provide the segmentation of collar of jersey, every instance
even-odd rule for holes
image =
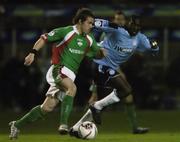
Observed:
[[[76,25],[74,25],[73,28],[74,32],[78,34],[79,36],[80,34],[77,29]],[[80,35],[85,36],[86,36],[86,33],[83,33]]]

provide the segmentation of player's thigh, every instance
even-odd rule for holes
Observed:
[[[76,92],[77,89],[75,84],[74,83],[71,79],[67,77],[68,78],[63,78],[61,81],[61,85],[60,83],[61,87],[63,87],[66,92],[66,94],[71,96],[75,96]]]
[[[130,94],[132,90],[131,86],[130,85],[124,76],[120,74],[117,75],[113,77],[109,80],[109,84],[114,88],[118,90],[116,91],[119,91],[125,94]]]
[[[53,110],[59,102],[59,100],[55,97],[51,96],[47,96],[42,105],[41,104],[41,108],[46,112],[49,112]]]
[[[118,72],[121,76],[122,78],[126,79],[126,75],[124,73],[120,68],[118,71]]]

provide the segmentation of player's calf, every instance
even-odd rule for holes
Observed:
[[[93,119],[95,123],[101,125],[102,121],[101,123],[101,111],[95,108],[93,104],[89,106],[90,111],[91,109]]]

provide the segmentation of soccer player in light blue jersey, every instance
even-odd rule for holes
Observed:
[[[124,105],[125,103],[125,107],[129,121],[131,126],[132,132],[136,134],[140,134],[148,132],[148,129],[146,128],[139,127],[138,123],[137,122],[136,112],[135,110],[133,98],[132,94],[129,95],[123,99],[122,98]],[[121,11],[117,11],[114,16],[114,18],[113,22],[117,24],[121,27],[125,25],[125,16]],[[90,98],[88,103],[91,104],[96,101],[97,101],[98,96],[97,93],[97,88],[98,88],[95,83],[92,83],[92,84],[90,88],[90,92],[91,90],[92,94]],[[121,76],[122,77],[124,81],[124,85],[126,85],[127,87],[131,87],[130,86],[127,80],[125,75],[121,70],[119,67],[118,71]],[[95,29],[96,33],[96,37],[98,38],[98,35],[103,31],[98,28]],[[109,59],[117,60],[121,60],[123,59],[118,56],[120,55],[117,55],[117,58],[119,59],[113,59],[111,56]],[[107,49],[107,51],[111,51],[111,48],[112,48],[112,52],[114,48],[113,48],[111,47]],[[121,63],[118,63],[117,66],[118,68],[118,65],[121,66]],[[104,41],[106,41],[109,39],[107,38],[106,37]],[[106,32],[106,35],[108,35],[108,32]],[[113,54],[109,54],[113,56],[115,55]],[[106,85],[105,88],[108,88]],[[118,46],[114,47],[117,48],[117,47]],[[96,63],[96,60],[95,61]],[[102,89],[102,86],[101,87]]]
[[[128,113],[131,113],[132,117],[136,117],[136,114],[134,110],[132,91],[131,87],[127,81],[125,76],[120,72],[121,65],[125,62],[136,52],[143,52],[143,53],[147,52],[155,54],[159,51],[159,47],[157,46],[157,42],[149,40],[145,35],[140,32],[140,24],[139,20],[136,16],[132,16],[127,19],[124,27],[121,27],[116,24],[110,22],[106,20],[100,19],[95,19],[95,26],[98,30],[106,33],[106,37],[101,44],[107,51],[107,55],[104,59],[96,60],[92,63],[93,76],[97,85],[99,85],[99,82],[103,82],[103,85],[112,87],[114,89],[109,95],[102,99],[94,103],[86,113],[73,127],[70,131],[70,135],[71,134],[76,131],[78,127],[83,121],[88,120],[90,121],[93,118],[96,123],[99,124],[101,123],[100,114],[101,110],[105,107],[109,105],[120,101],[125,99],[127,105]],[[139,127],[138,126],[135,118],[134,120],[133,133],[144,133],[148,131],[148,129]]]
[[[125,24],[125,15],[121,10],[117,10],[117,12],[116,10],[114,14],[113,21],[114,23],[120,26],[124,26]],[[97,87],[97,86],[93,80],[92,79],[92,83],[89,89],[89,91],[93,92],[92,93],[90,98],[88,102],[88,106],[89,105],[98,100]],[[93,29],[93,33],[96,39],[96,41],[100,42],[101,41],[106,37],[104,36],[106,36],[104,32],[100,31],[97,29]],[[111,88],[105,87],[109,89]],[[122,72],[121,72],[122,74],[124,73]],[[85,63],[86,65],[86,60]]]

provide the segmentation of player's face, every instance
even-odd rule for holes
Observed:
[[[122,14],[115,14],[114,17],[114,21],[112,21],[120,26],[124,26],[125,24],[125,16]]]
[[[134,19],[134,21],[132,18],[128,18],[130,19],[126,20],[126,24],[128,31],[130,34],[130,35],[135,36],[140,30],[140,21],[138,19]]]
[[[90,34],[91,29],[92,31],[94,20],[95,19],[91,17],[87,17],[85,21],[82,23],[81,27],[83,32],[88,34],[89,32]]]

